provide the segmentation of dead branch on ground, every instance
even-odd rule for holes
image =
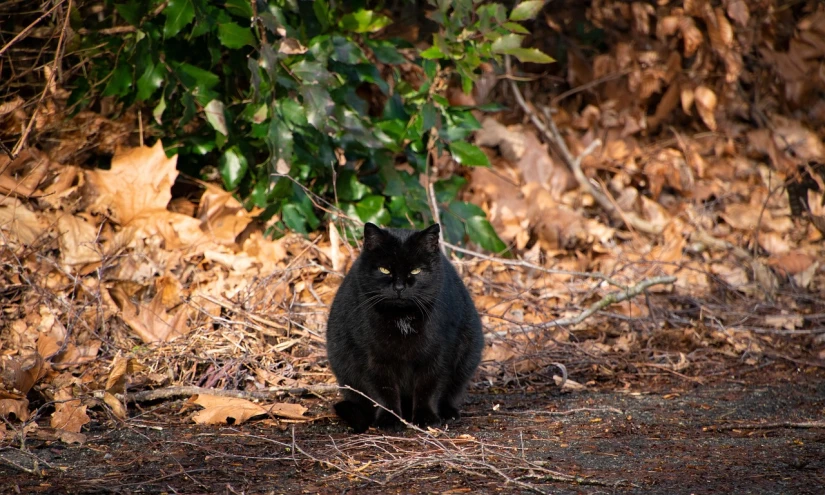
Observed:
[[[612,220],[622,223],[631,228],[650,234],[656,235],[661,233],[661,229],[631,212],[624,212],[609,198],[606,192],[601,191],[594,187],[581,168],[581,163],[584,158],[593,152],[595,148],[602,144],[600,140],[596,139],[577,157],[573,157],[564,139],[546,107],[542,109],[547,123],[542,122],[534,110],[529,106],[512,75],[511,61],[509,56],[505,56],[505,65],[509,83],[515,98],[521,108],[528,116],[533,124],[556,149],[568,168],[573,174],[583,191],[591,195]]]
[[[255,400],[265,400],[277,398],[287,394],[292,395],[325,394],[335,392],[340,388],[336,385],[320,384],[322,385],[309,385],[302,387],[271,387],[265,390],[257,391],[229,390],[223,390],[192,386],[176,386],[125,394],[121,398],[125,398],[126,402],[144,402],[197,395],[208,395]]]

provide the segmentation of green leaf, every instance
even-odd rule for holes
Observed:
[[[445,58],[445,54],[436,46],[434,45],[420,53],[421,57],[427,60],[432,60]]]
[[[494,229],[487,219],[482,209],[472,203],[457,201],[453,201],[449,205],[445,215],[452,215],[463,223],[465,230],[471,241],[476,243],[486,250],[496,253],[503,253],[507,248],[506,244],[499,238]],[[444,216],[446,220],[450,216]]]
[[[121,61],[112,73],[102,94],[104,96],[123,96],[127,94],[132,86],[132,65]]]
[[[455,200],[461,187],[462,187],[466,184],[467,180],[459,175],[454,175],[448,179],[438,181],[434,185],[434,189],[438,203],[448,203]]]
[[[240,183],[248,169],[248,163],[246,158],[235,145],[226,150],[219,160],[219,170],[227,190],[234,190]]]
[[[545,0],[528,0],[521,3],[514,8],[509,17],[511,21],[522,21],[534,18],[541,10],[545,3]]]
[[[193,0],[170,0],[163,12],[166,16],[166,20],[164,25],[163,32],[164,38],[171,38],[178,34],[182,28],[191,23],[195,15],[195,10]]]
[[[338,176],[336,183],[336,188],[339,201],[356,201],[361,200],[364,196],[370,192],[370,188],[358,181],[356,173],[350,170],[342,170]]]
[[[136,97],[137,101],[143,101],[149,98],[154,93],[156,89],[160,87],[164,81],[165,70],[163,64],[152,64],[146,68],[146,69],[139,79],[137,81],[137,90]]]
[[[453,157],[459,164],[471,166],[484,166],[489,167],[490,163],[486,154],[478,147],[464,141],[457,141],[449,144],[450,151]]]
[[[500,37],[492,43],[491,48],[494,53],[506,53],[509,51],[520,48],[524,37],[523,35],[513,34],[508,34]]]
[[[330,58],[333,60],[347,64],[357,64],[366,61],[365,55],[362,49],[355,43],[342,36],[334,36],[330,39],[332,46],[332,51]]]
[[[154,108],[152,112],[153,117],[159,126],[163,124],[162,120],[162,116],[166,108],[166,100],[162,97],[159,102]]]
[[[365,10],[361,9],[353,13],[347,14],[343,16],[339,24],[342,29],[349,31],[353,31],[357,33],[370,33],[378,31],[391,23],[391,19],[388,17],[370,10]]]
[[[488,251],[499,254],[507,250],[507,246],[499,237],[490,223],[486,218],[479,216],[475,216],[466,220],[466,229],[471,241],[472,241]]]
[[[327,90],[318,85],[303,85],[300,92],[303,98],[303,102],[306,108],[308,122],[314,127],[323,131],[329,123],[329,117],[335,105]]]
[[[527,28],[520,24],[513,22],[506,22],[502,24],[502,27],[508,30],[513,33],[528,35],[531,33]]]
[[[355,207],[357,213],[360,219],[365,222],[370,222],[381,225],[387,224],[391,219],[389,213],[384,207],[385,196],[377,195],[370,195],[357,203]]]
[[[146,13],[145,2],[141,2],[136,0],[133,0],[123,4],[115,4],[115,8],[119,15],[130,24],[134,26],[139,26],[142,18]]]
[[[177,68],[181,73],[184,84],[190,89],[197,89],[202,92],[216,86],[220,81],[220,77],[213,73],[187,63],[180,63]]]
[[[554,59],[535,48],[518,48],[500,52],[514,56],[522,62],[543,63],[551,63],[556,61]]]
[[[224,23],[218,24],[218,37],[222,45],[231,49],[237,49],[247,45],[251,46],[255,46],[255,38],[250,27],[243,27],[233,22]]]
[[[366,40],[366,44],[373,52],[377,60],[382,63],[396,65],[401,64],[406,62],[406,60],[399,52],[395,45],[394,45],[388,41],[380,40]]]
[[[297,204],[287,203],[282,207],[282,218],[287,227],[294,231],[304,234],[307,234],[307,222],[305,216]]]
[[[228,132],[224,110],[225,110],[224,103],[217,99],[212,99],[204,108],[204,110],[207,120],[214,129],[225,136],[228,136]]]
[[[242,18],[248,20],[253,17],[253,13],[250,0],[226,0],[224,5],[229,13]]]
[[[329,8],[329,2],[319,1],[313,1],[313,10],[315,14],[316,18],[321,25],[322,31],[326,31],[329,27],[331,18]]]

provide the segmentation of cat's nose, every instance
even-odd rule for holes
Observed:
[[[401,281],[396,281],[393,285],[394,290],[396,291],[399,296],[400,296],[403,291],[404,291],[406,287],[404,283]]]

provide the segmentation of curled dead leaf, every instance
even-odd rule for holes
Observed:
[[[718,102],[717,97],[713,90],[703,85],[697,87],[694,91],[694,98],[695,104],[701,118],[705,124],[710,130],[715,131],[717,127],[716,119],[714,113]]]

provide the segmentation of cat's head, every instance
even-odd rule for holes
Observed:
[[[364,230],[364,247],[359,268],[359,278],[362,288],[368,296],[377,296],[381,305],[413,308],[423,303],[432,304],[437,296],[443,274],[439,246],[440,225],[435,224],[421,231],[398,229],[382,229],[371,223],[366,223]]]

